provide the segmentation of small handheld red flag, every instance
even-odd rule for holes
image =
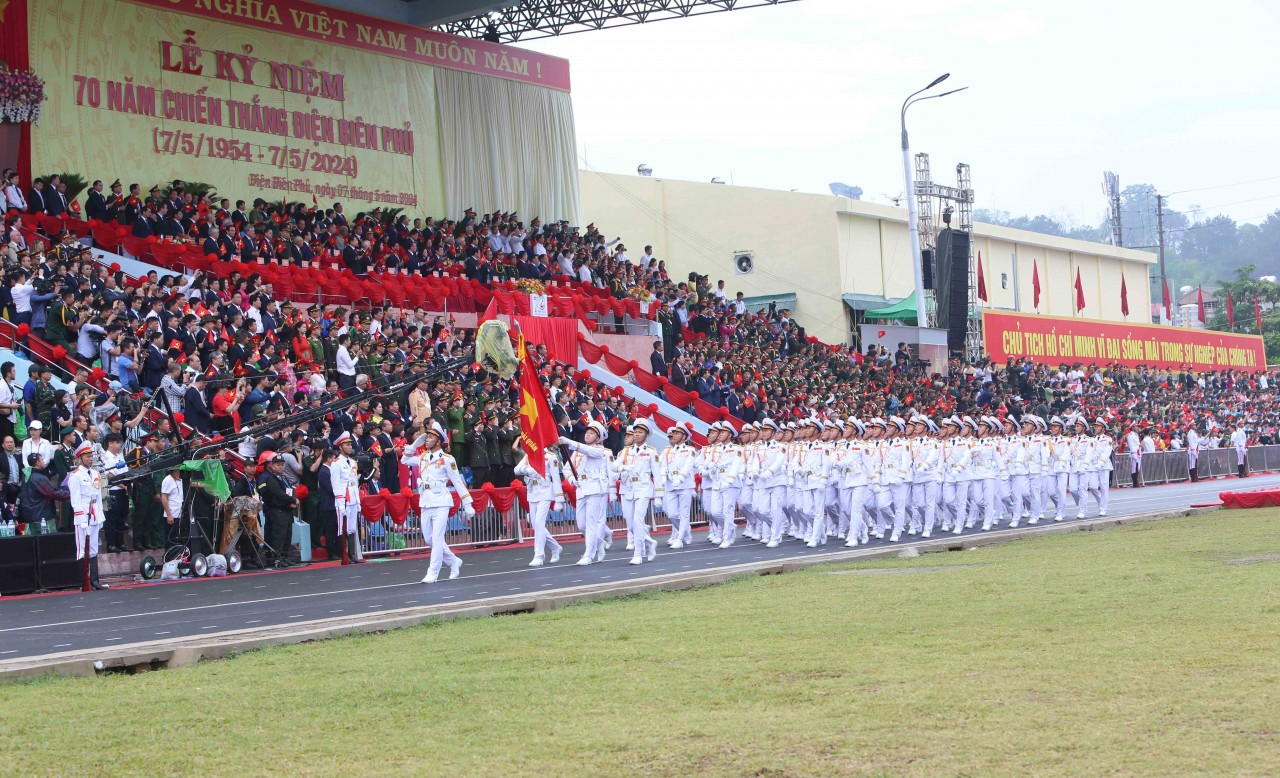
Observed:
[[[981,252],[977,253],[977,295],[978,299],[984,302],[989,302],[982,261]]]
[[[1085,298],[1080,270],[1081,269],[1077,268],[1077,276],[1075,281],[1076,301],[1076,310],[1081,312],[1085,307]]]

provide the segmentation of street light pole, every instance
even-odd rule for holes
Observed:
[[[914,189],[913,171],[907,130],[905,124],[905,114],[910,105],[921,100],[946,96],[963,90],[965,87],[936,95],[915,99],[920,94],[932,88],[948,78],[950,73],[945,73],[935,79],[927,86],[909,95],[903,104],[900,112],[901,144],[905,190],[904,195],[907,200],[908,220],[918,326],[923,327],[928,325],[923,283],[922,266],[922,255],[919,236],[918,210]]]

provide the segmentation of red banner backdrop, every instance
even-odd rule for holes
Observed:
[[[1129,367],[1176,368],[1189,365],[1196,370],[1263,370],[1267,364],[1262,337],[1255,335],[1246,335],[1145,324],[1125,324],[1059,317],[1017,314],[983,310],[984,347],[990,357],[998,362],[1025,356],[1044,363],[1118,364]]]
[[[216,0],[129,0],[134,3],[313,40],[323,45],[339,45],[430,65],[519,81],[568,91],[570,87],[568,60],[528,50],[446,34],[301,0],[273,0],[269,2]],[[26,0],[18,0],[25,8]]]

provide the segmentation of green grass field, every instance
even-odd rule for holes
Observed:
[[[576,606],[550,613],[429,625],[389,633],[256,652],[181,670],[91,679],[47,679],[0,688],[0,775],[478,775],[842,776],[847,775],[1280,775],[1280,510],[1221,513],[1096,532],[1064,534],[972,551],[811,570],[699,590]]]

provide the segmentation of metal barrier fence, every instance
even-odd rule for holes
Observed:
[[[446,541],[450,548],[470,548],[521,543],[535,535],[526,513],[517,499],[506,513],[499,512],[491,501],[488,507],[469,520],[458,514],[449,519]],[[379,521],[370,522],[362,516],[360,522],[361,549],[365,556],[381,556],[425,552],[430,546],[422,534],[416,506],[411,506],[406,522],[397,526],[386,513]],[[548,531],[557,540],[581,537],[582,533],[577,523],[576,511],[573,505],[559,503],[548,515]],[[625,531],[626,525],[619,501],[609,501],[606,510],[606,524],[615,531]],[[669,530],[671,524],[658,501],[649,508],[648,521],[651,531]],[[694,527],[705,525],[708,520],[696,494],[691,505],[691,523]]]
[[[1141,461],[1140,481],[1145,485],[1185,482],[1190,480],[1190,465],[1189,452],[1182,450],[1143,454]],[[1197,474],[1200,479],[1218,478],[1237,474],[1237,454],[1235,448],[1215,448],[1200,450],[1197,465]],[[1280,445],[1259,445],[1247,447],[1246,456],[1248,472],[1269,472],[1280,471]],[[1133,482],[1133,461],[1129,453],[1115,453],[1113,457],[1115,487],[1130,487]]]

